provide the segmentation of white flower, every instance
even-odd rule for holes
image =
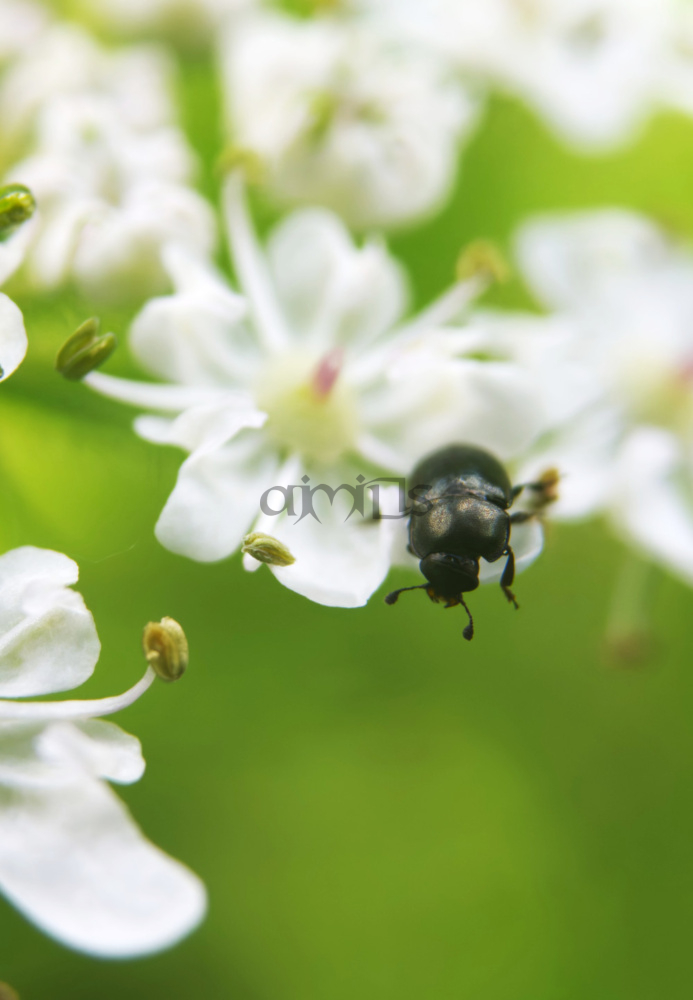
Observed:
[[[676,3],[665,0],[483,0],[432,0],[424,5],[412,0],[362,0],[362,6],[372,15],[451,60],[463,74],[470,74],[496,87],[510,91],[533,106],[565,140],[585,150],[599,150],[630,139],[662,99],[663,79],[674,56],[679,14]]]
[[[528,223],[518,236],[519,256],[532,287],[542,302],[558,313],[573,331],[549,361],[545,354],[541,378],[557,398],[565,391],[575,400],[568,420],[555,419],[553,434],[534,463],[554,462],[564,473],[557,513],[569,516],[604,511],[618,532],[693,584],[693,503],[690,498],[693,481],[693,253],[677,245],[648,220],[626,211],[609,210],[568,217],[549,218]]]
[[[393,226],[433,212],[446,197],[455,175],[460,147],[475,121],[475,105],[464,89],[425,50],[396,43],[384,33],[365,29],[347,19],[300,20],[260,13],[230,25],[220,49],[228,123],[234,142],[257,152],[266,164],[271,192],[283,202],[321,204],[335,210],[354,226]]]
[[[140,45],[114,50],[105,50],[83,29],[75,25],[56,23],[41,33],[22,49],[0,81],[0,129],[6,143],[28,138],[34,129],[37,115],[53,100],[86,94],[107,99],[124,125],[137,130],[151,129],[171,124],[175,117],[171,98],[174,75],[173,64],[164,49],[153,45]]]
[[[179,247],[165,254],[176,294],[151,301],[136,319],[131,332],[131,348],[145,368],[173,385],[128,382],[95,372],[85,380],[100,392],[169,416],[142,416],[135,422],[139,434],[155,442],[179,445],[190,453],[156,527],[157,538],[169,549],[201,561],[219,560],[236,550],[250,527],[281,540],[295,558],[293,565],[271,567],[280,582],[323,605],[363,605],[389,572],[394,529],[405,521],[344,519],[350,508],[340,493],[333,507],[315,497],[321,524],[309,516],[294,524],[287,516],[258,518],[261,494],[272,486],[300,485],[305,474],[313,487],[323,483],[335,488],[378,469],[405,476],[421,456],[449,442],[472,441],[505,459],[522,451],[537,433],[540,419],[530,388],[516,365],[467,359],[464,327],[451,326],[486,283],[482,276],[458,284],[417,317],[404,322],[405,286],[400,270],[377,240],[355,248],[341,221],[323,209],[295,213],[272,233],[265,256],[258,248],[244,207],[240,177],[232,176],[226,187],[226,212],[236,271],[246,300],[232,291],[220,276]]]
[[[92,618],[79,594],[68,588],[77,581],[78,567],[63,554],[26,546],[0,555],[0,891],[36,925],[68,946],[102,957],[129,957],[169,947],[195,927],[205,912],[205,891],[197,877],[146,840],[106,781],[128,784],[138,780],[145,769],[139,742],[115,725],[97,718],[123,709],[142,695],[156,677],[150,667],[140,682],[121,696],[94,700],[29,702],[15,699],[67,690],[79,685],[92,674],[100,648]]]
[[[558,133],[577,147],[600,150],[632,139],[657,102],[657,70],[666,57],[670,12],[661,0],[531,0],[526,6],[528,13],[516,13],[492,71],[500,83],[513,89],[539,110]]]
[[[190,156],[180,132],[167,127],[142,133],[130,131],[101,101],[85,96],[52,102],[41,117],[41,133],[36,153],[9,171],[10,179],[24,178],[37,196],[40,224],[29,258],[30,273],[40,286],[54,287],[73,274],[86,293],[103,298],[152,293],[166,286],[160,251],[167,242],[180,241],[206,254],[214,244],[214,219],[210,208],[200,196],[182,183],[190,166]]]
[[[40,286],[54,287],[72,275],[86,293],[104,299],[151,294],[166,287],[160,248],[170,241],[180,241],[204,254],[210,252],[214,242],[214,217],[205,200],[187,186],[195,162],[182,132],[168,122],[172,115],[167,95],[167,76],[155,53],[140,49],[106,57],[85,34],[55,31],[45,40],[47,52],[41,52],[51,69],[43,77],[33,55],[15,69],[15,77],[7,81],[3,95],[14,105],[23,93],[25,114],[34,113],[36,138],[31,156],[9,169],[8,178],[30,185],[40,208],[37,230],[29,255],[29,272]]]

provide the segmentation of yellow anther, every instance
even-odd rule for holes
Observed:
[[[150,622],[145,626],[143,634],[143,649],[148,663],[160,679],[170,683],[177,680],[183,675],[188,665],[189,651],[186,636],[180,624],[170,617],[163,617],[160,622]]]
[[[258,532],[254,532],[245,536],[242,546],[242,552],[251,556],[262,563],[278,566],[289,566],[295,562],[295,558],[287,547],[280,541],[272,536]]]
[[[216,161],[216,172],[223,176],[237,170],[241,171],[247,184],[258,185],[264,182],[266,171],[264,162],[259,154],[250,149],[234,145],[230,145],[223,150]]]
[[[498,283],[505,283],[510,278],[510,268],[505,258],[497,246],[489,240],[478,240],[471,243],[461,252],[456,265],[456,276],[459,281],[465,281],[478,276],[485,276]]]

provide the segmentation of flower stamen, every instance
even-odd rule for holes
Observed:
[[[18,701],[0,700],[0,721],[44,722],[58,720],[62,721],[88,719],[112,714],[132,704],[141,697],[158,676],[152,668],[148,667],[140,681],[120,695],[98,699],[71,700],[47,702],[43,701],[22,702]]]
[[[255,322],[257,333],[267,351],[275,353],[285,350],[290,341],[289,333],[274,293],[264,256],[258,244],[256,235],[246,207],[244,182],[242,172],[236,168],[230,175],[224,184],[224,206],[228,237],[235,267],[243,293],[248,299]]]

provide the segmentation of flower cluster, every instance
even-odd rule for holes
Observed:
[[[272,193],[284,202],[318,203],[336,210],[355,227],[392,226],[432,212],[441,205],[454,180],[460,144],[469,136],[476,117],[476,101],[454,74],[427,53],[370,25],[333,19],[305,22],[276,14],[259,12],[230,24],[220,45],[219,59],[225,86],[228,131],[234,142],[254,150],[262,159]]]
[[[572,517],[604,512],[617,532],[650,557],[661,562],[689,583],[693,583],[693,292],[693,252],[646,218],[621,210],[604,210],[572,216],[549,217],[528,222],[518,235],[518,256],[527,279],[540,302],[561,316],[569,333],[541,375],[544,382],[557,386],[572,394],[570,413],[554,411],[551,434],[532,460],[534,469],[555,458],[565,474],[556,514]]]
[[[320,15],[308,21],[280,15],[257,2],[229,18],[218,49],[227,107],[227,125],[232,142],[251,147],[264,158],[269,189],[282,203],[316,202],[333,208],[356,227],[400,225],[439,209],[449,191],[463,145],[468,141],[487,95],[494,90],[512,93],[533,107],[563,140],[585,152],[605,150],[634,139],[656,108],[671,106],[689,113],[693,110],[692,13],[676,0],[438,0],[424,4],[402,0],[344,0],[314,5]]]
[[[494,248],[479,242],[462,253],[450,288],[416,314],[409,309],[408,277],[387,248],[383,232],[441,211],[455,184],[462,150],[480,123],[488,94],[499,89],[524,99],[565,140],[583,150],[600,150],[632,139],[657,106],[693,113],[693,15],[677,0],[306,0],[311,16],[298,17],[260,0],[85,0],[81,9],[125,34],[160,30],[193,44],[212,42],[228,149],[221,151],[222,213],[234,275],[228,279],[215,258],[217,221],[213,209],[193,187],[196,159],[177,120],[174,49],[143,43],[110,49],[77,24],[65,24],[26,0],[0,0],[3,30],[0,40],[0,283],[22,266],[30,288],[42,290],[72,285],[97,302],[124,302],[138,310],[128,335],[131,354],[148,378],[123,379],[97,370],[114,350],[116,337],[88,318],[59,351],[56,369],[105,396],[139,409],[134,430],[148,442],[184,452],[176,484],[155,526],[156,537],[172,552],[204,563],[241,551],[247,571],[266,565],[281,584],[319,604],[351,608],[365,604],[395,565],[414,566],[398,487],[426,455],[452,444],[490,451],[514,474],[500,495],[507,506],[523,483],[561,485],[553,517],[604,516],[627,544],[693,583],[693,252],[645,218],[617,209],[527,220],[515,235],[515,257],[540,312],[491,310],[479,300],[503,269]],[[138,741],[98,717],[126,708],[159,676],[176,681],[188,662],[184,632],[171,618],[147,626],[144,642],[148,668],[142,680],[122,696],[100,700],[28,702],[17,699],[73,689],[91,675],[100,650],[91,616],[74,590],[76,565],[59,553],[24,546],[0,557],[0,890],[37,924],[68,945],[104,957],[135,955],[167,947],[195,926],[204,913],[205,891],[195,876],[147,842],[106,782],[137,781],[144,768]],[[508,524],[502,554],[525,568],[542,550],[542,521],[531,504]],[[28,347],[19,306],[0,293],[0,381],[17,369]],[[247,182],[259,183],[265,209],[292,209],[259,240],[247,202]],[[269,509],[262,498],[272,491],[310,496],[311,516]],[[498,580],[513,601],[497,549],[481,560],[481,580]],[[368,512],[339,487],[368,481],[373,488]]]
[[[5,162],[6,180],[29,186],[39,206],[28,250],[29,272],[37,286],[51,288],[73,278],[85,293],[101,299],[145,296],[165,287],[160,251],[170,242],[180,242],[205,254],[212,251],[216,231],[212,211],[188,183],[194,170],[194,157],[182,132],[176,125],[171,95],[172,67],[168,54],[152,46],[140,46],[111,54],[100,47],[82,28],[50,23],[10,64],[0,82],[0,129],[6,149],[23,154],[11,166]]]
[[[485,0],[435,0],[423,6],[414,0],[354,0],[353,6],[376,23],[382,22],[456,67],[462,77],[479,80],[486,86],[512,93],[531,105],[564,140],[584,151],[601,150],[632,139],[654,109],[661,106],[674,106],[690,112],[693,82],[693,62],[690,49],[692,22],[690,9],[676,0]]]
[[[243,295],[233,291],[211,265],[176,247],[165,254],[175,294],[150,301],[132,324],[131,347],[142,365],[169,385],[127,381],[94,371],[85,381],[100,392],[161,414],[137,418],[137,433],[155,443],[176,445],[190,452],[156,528],[158,539],[171,550],[201,561],[221,560],[237,549],[251,526],[284,542],[296,561],[272,570],[286,586],[320,603],[350,607],[363,604],[383,581],[399,549],[393,520],[345,520],[348,510],[338,501],[320,511],[320,520],[259,517],[259,498],[267,488],[304,482],[341,484],[372,468],[405,476],[432,445],[469,440],[508,459],[523,453],[544,426],[528,380],[517,365],[475,359],[475,341],[461,320],[490,279],[483,263],[419,315],[403,319],[407,291],[403,274],[379,241],[355,247],[342,222],[325,210],[304,210],[289,217],[271,235],[266,252],[259,248],[246,210],[241,175],[237,172],[226,182],[225,213],[232,252]],[[248,569],[260,565],[247,556]],[[536,551],[536,534],[527,543]]]

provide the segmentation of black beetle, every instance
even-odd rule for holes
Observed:
[[[543,506],[555,499],[558,476],[555,470],[550,470],[537,482],[513,487],[506,471],[499,461],[485,450],[469,445],[458,444],[445,447],[424,458],[415,469],[411,477],[419,509],[413,509],[409,524],[409,551],[420,559],[420,570],[429,582],[393,591],[384,600],[393,605],[404,590],[424,589],[433,602],[444,601],[446,607],[463,606],[470,620],[462,635],[470,641],[474,633],[473,619],[462,595],[479,587],[479,558],[491,563],[507,556],[500,584],[508,600],[518,607],[511,588],[515,571],[514,553],[509,543],[511,526],[536,516]],[[533,490],[537,496],[531,510],[509,514],[508,510],[524,487]]]

